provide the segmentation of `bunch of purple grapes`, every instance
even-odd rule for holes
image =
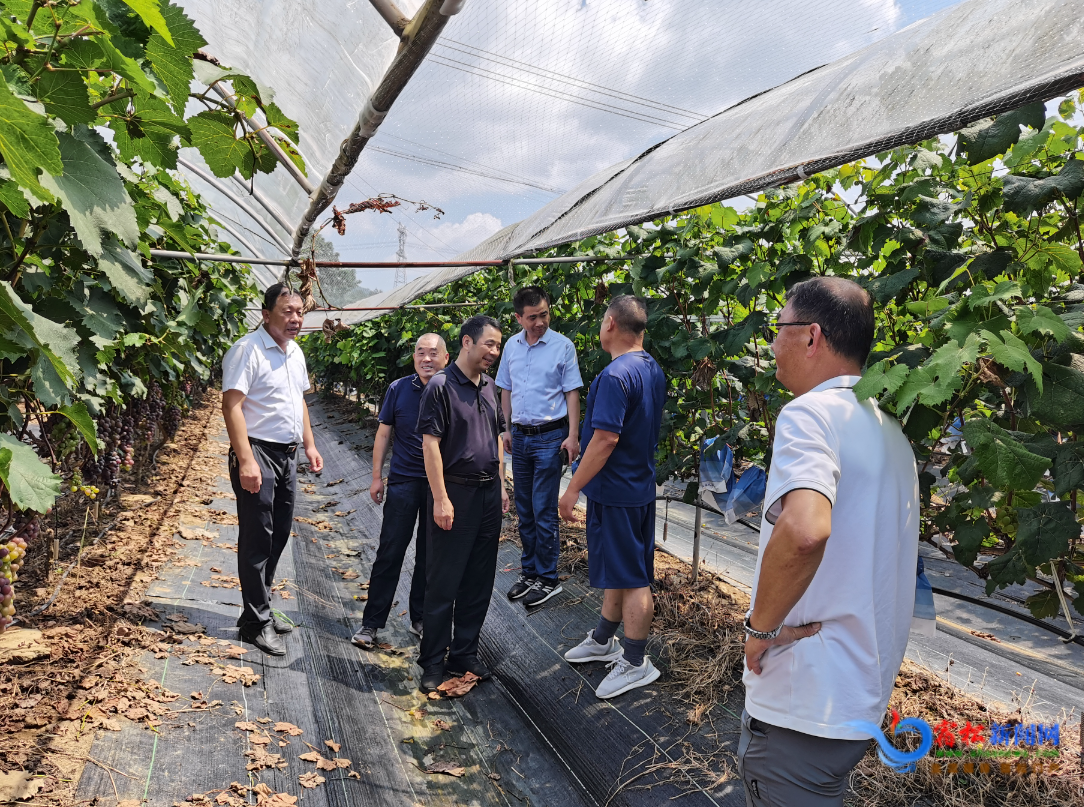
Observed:
[[[163,422],[163,427],[167,436],[171,438],[175,435],[179,428],[182,417],[182,411],[179,406],[173,405],[166,413]]]

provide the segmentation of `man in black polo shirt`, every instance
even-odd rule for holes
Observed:
[[[424,464],[431,492],[428,498],[427,572],[424,625],[418,661],[422,674],[419,690],[428,694],[441,684],[446,671],[457,676],[469,671],[485,681],[491,674],[477,658],[478,639],[488,608],[493,587],[502,515],[510,505],[500,472],[503,452],[500,437],[506,426],[496,395],[495,384],[485,373],[499,357],[502,337],[498,323],[488,316],[474,316],[461,326],[461,351],[455,362],[433,377],[422,392],[417,430],[422,434]]]
[[[428,487],[422,455],[422,439],[416,428],[422,391],[432,377],[447,366],[449,356],[443,338],[435,333],[426,333],[417,340],[413,358],[415,373],[392,382],[385,396],[379,415],[379,425],[374,443],[370,497],[375,504],[384,504],[380,538],[369,582],[368,596],[360,628],[351,639],[354,644],[367,650],[373,649],[378,631],[385,626],[393,601],[405,554],[416,522],[417,530],[414,567],[409,598],[410,631],[420,637],[424,610],[426,563],[425,557],[426,511]],[[382,469],[389,442],[394,434],[394,446],[386,490],[382,477]]]

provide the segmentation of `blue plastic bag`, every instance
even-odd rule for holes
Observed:
[[[705,492],[720,493],[726,493],[732,488],[735,478],[733,467],[733,454],[729,446],[717,438],[702,439],[701,448],[699,486],[701,498]]]
[[[767,475],[764,470],[758,466],[751,466],[742,473],[732,486],[730,492],[724,495],[715,493],[713,495],[719,507],[724,513],[724,518],[729,525],[735,523],[739,517],[761,505],[766,492]]]

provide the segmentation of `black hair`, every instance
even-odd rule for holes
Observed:
[[[486,315],[477,315],[470,318],[463,323],[460,330],[460,344],[462,348],[464,336],[469,336],[476,344],[487,327],[491,327],[501,330],[499,323],[493,318]]]
[[[606,311],[613,319],[619,330],[635,336],[641,336],[646,330],[648,316],[647,303],[644,298],[631,295],[621,295],[611,300]]]
[[[298,292],[284,283],[276,283],[266,289],[264,296],[262,306],[263,310],[273,311],[279,299],[284,296],[300,296]]]
[[[875,330],[875,321],[871,298],[868,292],[852,280],[840,277],[824,276],[803,281],[794,285],[789,291],[786,298],[790,304],[796,320],[816,323],[820,325],[827,344],[835,353],[860,365],[864,365],[871,349]]]
[[[514,310],[517,315],[522,315],[526,306],[539,306],[544,300],[547,304],[551,304],[548,294],[540,287],[535,285],[531,285],[519,289],[514,296],[513,301]]]

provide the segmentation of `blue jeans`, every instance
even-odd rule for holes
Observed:
[[[562,470],[559,453],[561,444],[568,436],[568,426],[537,435],[525,435],[513,426],[513,449],[512,464],[516,507],[522,548],[522,574],[528,578],[543,578],[555,583],[557,576],[557,562],[560,549],[558,503]]]

